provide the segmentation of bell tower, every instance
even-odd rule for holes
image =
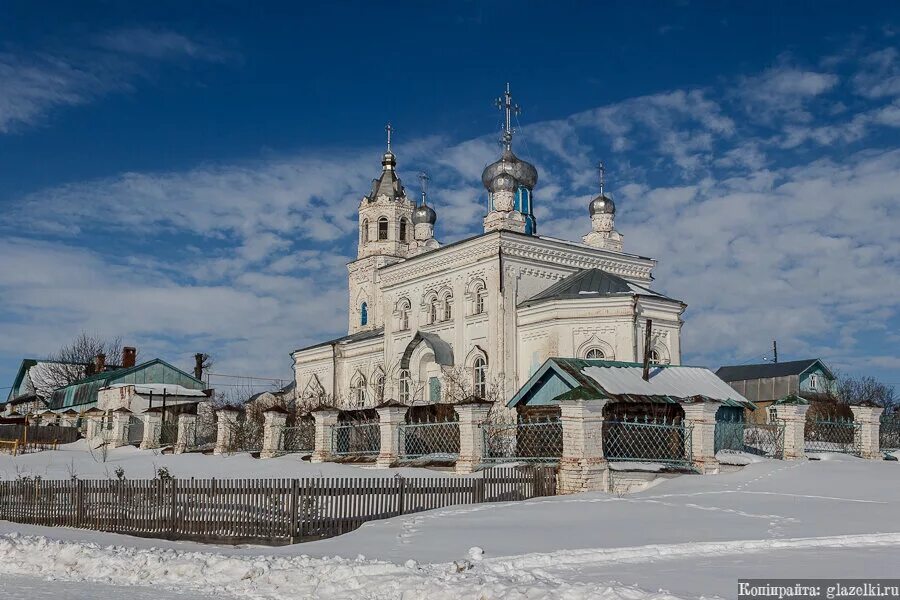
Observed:
[[[359,223],[357,260],[348,264],[349,276],[349,333],[375,329],[383,325],[383,307],[377,279],[377,268],[405,259],[410,253],[410,245],[414,243],[413,214],[415,203],[407,198],[405,189],[396,171],[396,157],[392,150],[393,127],[389,124],[385,127],[387,143],[386,150],[382,156],[382,172],[378,178],[374,179],[370,193],[363,197],[358,208]]]

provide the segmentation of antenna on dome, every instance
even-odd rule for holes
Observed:
[[[385,128],[385,130],[387,134],[387,151],[391,153],[391,139],[393,128],[390,122],[388,122]]]
[[[514,131],[512,127],[511,117],[514,113],[517,116],[522,112],[518,104],[513,104],[510,85],[507,81],[505,92],[503,96],[496,99],[495,103],[498,109],[505,112],[505,124],[501,140],[506,150],[511,150],[511,144]]]
[[[421,184],[421,188],[422,204],[426,205],[427,188],[430,177],[424,172],[420,172],[417,176]]]

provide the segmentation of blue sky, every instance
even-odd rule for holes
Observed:
[[[337,3],[54,3],[6,1],[0,34],[0,387],[8,385],[21,357],[47,355],[81,330],[122,337],[148,358],[158,355],[186,368],[196,350],[213,353],[219,372],[290,378],[290,350],[346,331],[346,262],[354,252],[356,205],[379,170],[385,122],[393,122],[400,175],[413,191],[419,169],[430,172],[440,240],[447,242],[478,231],[484,204],[479,172],[496,157],[500,114],[491,105],[507,80],[523,110],[514,147],[540,169],[535,201],[540,233],[576,240],[589,229],[586,204],[596,189],[595,162],[604,159],[627,251],[659,258],[655,287],[688,303],[683,341],[686,362],[711,366],[761,359],[777,337],[781,359],[821,356],[836,368],[900,384],[900,201],[900,4],[885,2]]]

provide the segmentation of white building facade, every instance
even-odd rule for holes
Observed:
[[[495,401],[507,402],[547,358],[556,356],[642,362],[647,321],[651,321],[651,360],[674,364],[681,363],[680,335],[685,304],[650,290],[655,260],[624,252],[622,236],[614,229],[615,204],[603,191],[590,202],[591,229],[579,243],[539,236],[531,205],[538,171],[514,155],[509,114],[514,110],[508,90],[501,102],[507,116],[501,159],[485,168],[482,179],[487,195],[483,234],[441,246],[434,238],[435,211],[428,205],[424,191],[418,203],[408,198],[396,171],[396,159],[389,146],[382,159],[382,173],[360,204],[358,258],[349,264],[349,335],[292,352],[298,397],[310,401],[324,401],[343,409],[370,408],[390,399],[409,405],[454,402],[472,395]]]

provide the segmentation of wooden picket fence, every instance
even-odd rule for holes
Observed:
[[[14,522],[50,526],[65,526],[146,537],[193,540],[212,543],[259,543],[276,545],[332,537],[355,530],[365,522],[453,505],[522,500],[556,494],[556,473],[553,467],[489,469],[477,476],[464,478],[436,477],[264,479],[152,480],[36,480],[0,482],[0,519]]]

